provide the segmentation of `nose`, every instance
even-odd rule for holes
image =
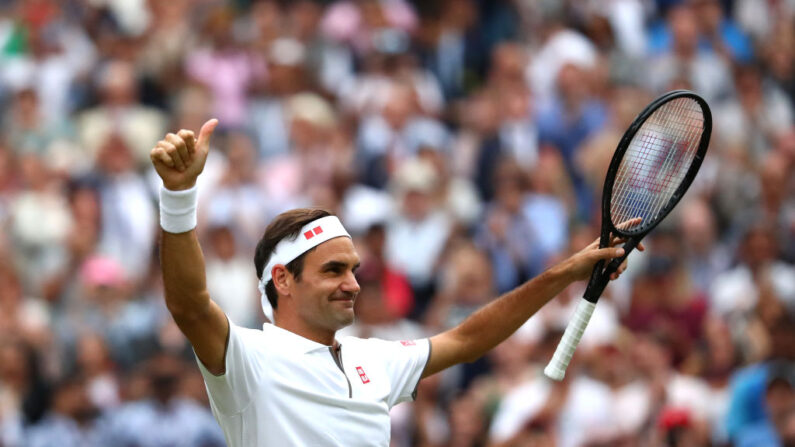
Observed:
[[[345,278],[340,287],[341,290],[345,292],[353,293],[357,294],[360,290],[360,286],[356,278],[355,274],[351,271],[346,274]]]

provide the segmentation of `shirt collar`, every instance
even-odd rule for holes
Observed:
[[[325,345],[306,338],[288,330],[279,327],[271,323],[263,323],[263,331],[267,332],[269,331],[278,333],[284,343],[288,343],[297,350],[303,353],[308,353],[322,349],[328,349],[332,346]]]

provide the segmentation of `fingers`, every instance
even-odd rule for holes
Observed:
[[[613,280],[617,279],[626,269],[628,265],[628,261],[629,260],[625,259],[616,271],[610,275],[610,279]]]
[[[165,140],[161,140],[158,144],[173,161],[173,167],[179,171],[184,171],[186,167],[185,163],[179,154],[178,150],[175,145]]]
[[[622,256],[624,253],[624,248],[618,248],[609,247],[591,251],[592,257],[595,261],[605,259],[605,260],[614,258]]]
[[[612,247],[619,244],[626,243],[628,239],[628,238],[623,237],[615,236],[611,238],[610,246]],[[642,242],[638,242],[637,246],[635,247],[640,251],[645,251],[645,246]]]
[[[168,133],[163,140],[159,141],[150,153],[150,158],[154,164],[158,163],[177,170],[181,172],[185,171],[192,164],[196,150],[203,150],[205,154],[209,147],[209,139],[218,123],[217,119],[211,119],[202,126],[198,139],[196,137],[193,131],[182,129],[176,133]],[[199,161],[203,164],[203,159]]]
[[[218,124],[218,120],[216,119],[209,120],[201,127],[196,145],[196,149],[205,152],[209,151],[209,144],[210,138],[215,129]]]
[[[638,225],[642,220],[641,216],[624,221],[615,226],[618,229],[625,229]]]
[[[622,237],[615,236],[611,238],[611,240],[609,246],[612,247],[618,244],[626,242],[627,239]]]
[[[193,131],[184,129],[177,132],[177,136],[182,139],[185,143],[187,147],[188,153],[192,156],[195,151],[195,135]]]
[[[180,137],[172,133],[166,135],[165,140],[170,143],[174,146],[176,150],[176,154],[172,156],[179,165],[180,163],[184,167],[188,167],[193,159],[189,153],[187,145],[183,138]]]
[[[168,154],[167,149],[159,144],[150,152],[150,158],[154,164],[161,163],[171,168],[175,168],[175,164],[173,159]]]

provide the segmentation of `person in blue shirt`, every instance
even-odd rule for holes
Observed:
[[[727,17],[720,3],[716,0],[693,0],[691,1],[678,1],[669,6],[668,15],[673,10],[679,8],[691,8],[697,19],[701,33],[698,46],[700,51],[711,51],[726,55],[732,60],[739,63],[748,63],[754,58],[751,40],[731,19]],[[647,51],[649,55],[661,54],[669,50],[673,42],[673,38],[668,23],[662,20],[650,25],[647,43]]]
[[[730,439],[738,443],[741,438],[756,439],[760,436],[771,438],[776,418],[790,409],[782,401],[782,390],[779,385],[788,384],[795,390],[795,333],[792,329],[795,322],[795,317],[785,313],[770,325],[771,355],[767,361],[748,366],[737,372],[731,380],[730,389],[729,408],[726,421],[726,428]],[[791,406],[795,409],[795,391],[792,392]],[[773,446],[778,444],[763,444]]]
[[[764,399],[766,418],[752,424],[748,425],[737,433],[735,443],[736,447],[772,447],[793,445],[795,430],[795,389],[795,365],[788,362],[777,362],[768,365],[766,386],[761,397]]]

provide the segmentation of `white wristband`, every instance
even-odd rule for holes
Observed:
[[[197,224],[197,204],[198,200],[197,187],[193,186],[192,188],[186,190],[174,191],[161,187],[160,192],[160,224],[163,230],[170,233],[185,233],[195,228]]]

